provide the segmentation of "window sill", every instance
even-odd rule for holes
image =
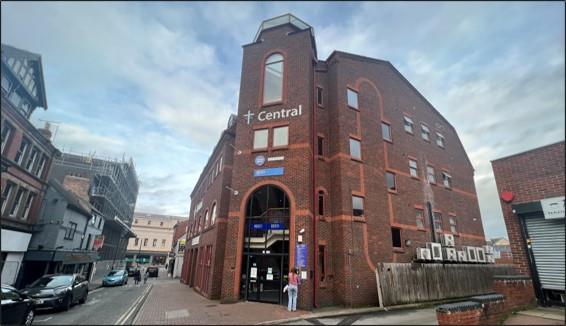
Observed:
[[[317,103],[317,107],[321,109],[324,109],[325,108],[324,105],[318,104]]]
[[[393,252],[398,253],[405,253],[405,249],[401,247],[393,247]]]
[[[271,151],[289,150],[287,149],[289,149],[289,145],[283,145],[285,146],[281,146],[273,147],[269,150]]]
[[[431,142],[430,140],[427,140],[423,138],[422,137],[423,141],[424,141],[428,143],[432,143]]]
[[[352,218],[354,222],[357,222],[366,223],[366,219],[365,216],[353,216]]]
[[[262,104],[261,108],[272,107],[270,106],[280,105],[284,104],[284,101],[283,100],[279,100],[279,101],[264,103]]]
[[[411,176],[411,178],[415,180],[419,180],[420,182],[420,178],[419,177]]]
[[[411,132],[405,130],[406,133],[412,135],[410,136],[414,136],[414,134],[415,133]]]
[[[320,160],[326,162],[327,160],[325,156],[317,155],[318,160]]]
[[[437,186],[437,183],[435,182],[429,182],[431,181],[428,182],[430,185]]]
[[[324,221],[326,222],[327,220],[325,216],[322,216],[318,215],[317,218],[319,221]]]
[[[348,108],[358,112],[360,112],[359,108],[356,108],[349,105],[347,105]]]
[[[445,189],[448,190],[452,191],[452,187],[448,187],[444,186]]]
[[[417,227],[417,231],[426,232],[427,231],[426,228],[421,228]]]
[[[399,193],[397,192],[399,191],[395,190],[388,189],[388,193],[397,195]]]
[[[383,138],[384,141],[389,143],[392,144],[393,144],[393,141],[392,140]]]
[[[364,163],[362,159],[360,158],[350,157],[351,160],[359,163]]]
[[[261,148],[259,149],[254,149],[250,152],[253,154],[253,153],[268,152],[268,148]]]

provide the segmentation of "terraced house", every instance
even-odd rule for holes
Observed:
[[[238,112],[230,120],[191,194],[190,217],[182,280],[204,296],[226,302],[246,300],[285,304],[288,296],[282,292],[290,266],[300,268],[303,280],[299,292],[299,307],[306,309],[316,306],[377,304],[376,265],[381,262],[410,262],[415,260],[416,247],[425,247],[426,242],[439,242],[444,233],[454,235],[456,247],[485,245],[484,235],[474,181],[474,170],[455,129],[400,73],[390,62],[338,51],[333,51],[327,59],[318,59],[314,28],[289,14],[264,21],[250,44],[244,45]]]

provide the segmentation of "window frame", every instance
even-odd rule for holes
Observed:
[[[351,137],[349,137],[349,152],[351,159],[361,161],[363,156],[362,157],[361,140]],[[359,157],[353,155],[352,151],[352,147],[353,141],[355,145],[357,142],[359,149]]]
[[[385,171],[385,175],[386,185],[387,189],[389,192],[396,193],[398,189],[397,187],[396,180],[396,174],[393,172],[389,171]],[[393,187],[390,186],[390,181],[391,179],[393,183]],[[389,178],[392,177],[392,179]]]
[[[324,286],[327,282],[326,283],[328,276],[328,251],[327,247],[329,247],[325,244],[319,244],[318,247],[318,256],[319,280],[319,284]],[[322,255],[322,262],[321,259],[321,253]]]
[[[395,249],[403,249],[402,233],[402,229],[398,227],[391,227],[391,233],[392,239],[391,237],[392,244],[392,248]],[[398,240],[399,246],[396,246],[395,240],[394,231],[397,231],[398,233]]]
[[[410,158],[408,159],[409,163],[409,173],[411,177],[416,179],[420,179],[418,171],[418,162],[416,159]],[[415,166],[414,167],[410,164],[413,163],[413,161]],[[414,175],[413,173],[414,170]]]
[[[26,158],[31,142],[25,137],[23,137],[20,143],[20,145],[16,153],[14,160],[18,165],[22,166],[22,164]],[[24,147],[22,151],[22,146]]]
[[[392,137],[392,132],[391,125],[390,123],[385,121],[381,121],[381,128],[382,138],[384,141],[393,142]],[[384,134],[385,130],[387,130],[388,138],[386,138]],[[386,127],[386,128],[383,127],[387,126]]]
[[[443,225],[442,212],[440,211],[433,211],[433,231],[438,234],[442,234],[443,232]],[[439,227],[441,228],[437,228],[437,224]]]
[[[3,216],[12,196],[13,192],[13,191],[17,186],[16,184],[10,181],[6,181],[6,185],[2,191],[2,203],[0,209],[0,214]]]
[[[26,200],[24,207],[24,211],[22,216],[22,220],[27,220],[28,217],[32,207],[33,207],[34,201],[37,196],[37,194],[31,191],[28,191],[27,197]]]
[[[324,108],[324,93],[323,95],[324,88],[320,86],[318,86],[316,87],[317,91],[316,95],[317,97],[317,106],[323,108]]]
[[[430,165],[427,164],[427,169],[426,167],[427,175],[427,182],[430,184],[436,185],[437,184],[436,180],[436,176],[434,168],[434,166]],[[429,177],[431,177],[431,175],[433,180],[431,181]],[[432,173],[431,173],[429,169],[432,169]]]
[[[364,197],[352,194],[352,216],[355,217],[364,217],[365,210],[364,207]],[[355,199],[359,199],[361,204],[361,209],[356,209],[355,206]],[[356,210],[361,210],[361,214],[356,214]]]
[[[457,229],[457,225],[456,218],[457,218],[455,214],[449,214],[449,219],[450,231],[453,235],[457,235],[458,233]]]
[[[349,87],[347,87],[347,91],[346,102],[348,107],[357,110],[359,110],[359,92]],[[355,94],[355,106],[352,106],[350,102],[350,94]]]
[[[4,118],[2,129],[2,134],[4,134],[1,138],[0,153],[4,153],[4,150],[9,147],[9,145],[11,142],[12,136],[14,132],[14,128],[11,123],[10,123],[5,119]]]
[[[325,193],[323,190],[319,190],[317,194],[317,216],[324,217],[325,215],[326,208],[325,197],[326,194]],[[322,211],[321,213],[321,209],[322,207]]]
[[[73,240],[75,235],[78,224],[74,222],[70,221],[69,224],[69,225],[66,229],[64,237],[65,240]]]
[[[445,138],[441,133],[437,132],[436,132],[436,142],[437,146],[444,149],[445,147]],[[439,142],[440,139],[440,144]]]
[[[321,135],[318,135],[317,138],[317,155],[320,157],[324,157],[326,152],[324,147],[325,141],[325,137]]]
[[[414,121],[409,117],[405,115],[403,117],[403,123],[405,132],[410,134],[413,135],[414,135]],[[410,130],[407,129],[409,126]]]
[[[211,209],[211,213],[210,217],[211,221],[210,225],[214,225],[216,220],[217,210],[217,204],[215,203],[214,202]]]
[[[272,140],[272,148],[283,148],[288,146],[289,144],[289,125],[286,125],[282,126],[276,126],[272,128],[273,139]],[[286,130],[285,136],[286,138],[286,142],[283,144],[284,143],[278,144],[276,146],[276,130]]]
[[[421,138],[425,141],[430,143],[431,139],[430,141],[431,134],[430,136],[430,129],[426,124],[422,123],[421,124]],[[426,138],[424,137],[425,133],[427,135]]]
[[[20,210],[22,199],[25,195],[26,190],[22,187],[17,187],[17,189],[15,197],[9,212],[8,216],[16,219]]]
[[[444,171],[441,172],[443,185],[446,189],[452,189],[452,177],[448,172]]]
[[[425,217],[425,213],[424,209],[419,207],[415,207],[415,221],[417,228],[417,230],[426,230]],[[420,227],[418,222],[416,222],[420,220],[421,221],[422,227]],[[420,217],[419,215],[420,212]]]
[[[275,52],[268,55],[265,59],[263,63],[263,68],[262,95],[261,93],[262,98],[261,102],[262,106],[266,106],[284,102],[285,92],[286,87],[285,86],[286,81],[285,56],[279,52]],[[267,101],[266,98],[266,87],[268,67],[272,65],[278,64],[281,63],[281,84],[280,95],[278,99],[271,100]],[[267,63],[271,58],[278,55],[282,58],[272,62]]]
[[[260,151],[267,150],[269,147],[269,128],[263,128],[259,129],[255,129],[253,130],[254,134],[253,135],[252,146],[252,150],[255,151]],[[261,132],[261,133],[265,132],[265,147],[256,147],[256,139],[257,139],[256,135]]]

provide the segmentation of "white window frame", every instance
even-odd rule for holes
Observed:
[[[404,116],[404,129],[407,133],[414,134],[414,123],[412,119],[406,116]]]
[[[18,187],[16,193],[15,201],[12,204],[9,214],[10,217],[17,217],[20,209],[22,199],[25,194],[26,190],[22,187]],[[17,195],[21,194],[20,195],[20,196]]]
[[[210,225],[214,225],[216,219],[217,211],[217,205],[218,204],[214,203],[211,210],[211,221]]]
[[[18,156],[18,153],[21,153],[19,157],[17,158],[16,163],[21,166],[21,165],[23,161],[26,156],[28,150],[31,144],[26,138],[22,138],[22,140],[18,149],[16,156]],[[22,151],[21,148],[22,150],[22,145],[25,145]]]
[[[1,215],[4,215],[5,210],[11,198],[15,188],[17,188],[16,184],[12,182],[7,181],[6,184],[6,189],[2,189],[2,193],[6,193],[6,195],[2,202],[1,213]]]
[[[36,196],[36,194],[30,191],[28,194],[26,201],[24,212],[23,216],[22,217],[23,220],[27,220],[29,214],[32,206],[33,206],[33,201],[35,200]]]
[[[436,132],[437,137],[436,138],[436,143],[439,147],[444,148],[445,148],[445,137],[440,133]]]
[[[389,123],[382,121],[381,123],[382,133],[382,137],[384,140],[392,142],[392,131],[391,126]],[[387,136],[387,137],[384,136],[384,132],[385,130],[384,126],[387,126],[387,131],[388,129]]]
[[[4,134],[5,131],[5,135],[2,135],[0,151],[0,153],[3,153],[5,146],[7,145],[10,138],[11,137],[14,130],[14,127],[9,123],[5,120],[4,125],[2,128],[2,133]]]
[[[410,174],[412,177],[419,178],[418,173],[418,163],[417,161],[413,159],[409,159],[409,166]]]
[[[274,127],[273,130],[273,147],[281,147],[288,146],[289,142],[289,126],[283,126],[279,127]]]
[[[452,176],[446,172],[442,172],[442,176],[443,182],[444,187],[448,188],[452,188]]]
[[[427,165],[427,181],[430,183],[432,183],[436,184],[436,178],[435,171],[433,166]],[[432,176],[432,181],[431,179]]]
[[[349,140],[349,142],[350,156],[355,159],[361,160],[362,158],[361,141],[357,139],[350,137]],[[358,144],[359,150],[359,157],[353,155],[352,146],[352,141],[356,142]]]
[[[44,168],[47,161],[47,157],[44,153],[41,157],[40,162],[39,160],[39,165],[37,166],[36,173],[35,173],[37,177],[41,178],[43,171]]]
[[[255,131],[254,129],[253,145],[253,149],[256,150],[268,149],[269,133],[269,129],[256,129]],[[265,146],[260,147],[258,144],[259,140],[263,143],[264,140]]]
[[[266,60],[264,65],[263,88],[263,92],[262,96],[263,104],[277,103],[283,100],[285,85],[284,86],[285,80],[285,59],[283,55],[279,53],[272,53]],[[267,88],[268,74],[268,70],[270,66],[275,65],[281,63],[281,76],[277,77],[280,78],[281,88],[277,91],[279,91],[278,97],[276,98],[267,99],[265,93]],[[272,75],[276,77],[276,75]]]
[[[430,130],[427,125],[421,124],[421,136],[423,140],[430,142]],[[426,134],[426,138],[425,136]]]
[[[359,96],[358,92],[350,88],[347,88],[347,105],[352,108],[357,109],[359,109]],[[355,98],[355,103],[351,103],[350,100],[350,94],[354,95],[356,96],[351,98],[354,100]]]

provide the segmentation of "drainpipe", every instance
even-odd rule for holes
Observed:
[[[316,98],[317,94],[316,75],[315,71],[316,67],[316,61],[314,61],[312,75],[313,86],[312,87],[313,97],[311,98],[312,106],[312,154],[312,188],[313,198],[312,202],[313,206],[313,249],[312,247],[313,255],[313,296],[312,300],[314,308],[318,308],[316,301],[317,277],[317,253],[318,249],[316,228],[317,222],[317,213],[316,206],[317,208],[316,179],[316,142],[317,136],[315,115],[317,108]]]
[[[431,228],[431,236],[432,242],[436,242],[436,233],[434,223],[433,213],[432,208],[430,201],[427,202],[427,207],[429,215],[430,224]]]

